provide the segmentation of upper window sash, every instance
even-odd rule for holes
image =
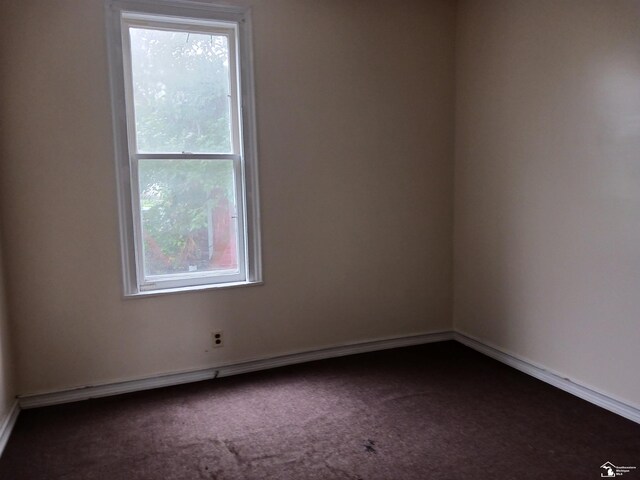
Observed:
[[[238,26],[236,22],[205,19],[198,19],[178,17],[168,17],[128,12],[121,13],[121,34],[126,103],[128,123],[128,142],[130,155],[137,154],[160,154],[173,155],[177,153],[186,154],[219,154],[242,155],[242,124],[241,120],[242,102],[240,91],[240,74],[238,52]],[[227,38],[227,67],[228,73],[226,81],[229,91],[229,143],[230,149],[206,149],[182,148],[142,150],[139,147],[140,133],[137,128],[136,94],[133,90],[134,85],[133,56],[131,41],[131,29],[141,29],[190,34],[223,37]]]

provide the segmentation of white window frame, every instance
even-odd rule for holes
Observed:
[[[259,216],[258,180],[250,9],[241,7],[223,6],[180,0],[105,0],[115,155],[118,190],[118,203],[124,295],[128,297],[193,290],[262,284]],[[239,120],[239,133],[232,138],[233,154],[206,154],[176,153],[146,154],[137,152],[130,68],[131,64],[128,27],[142,26],[171,28],[172,23],[181,30],[188,31],[225,34],[230,38],[230,57],[237,66],[231,69],[231,88],[237,90],[238,103],[231,106],[231,121]],[[170,159],[233,160],[234,169],[238,223],[238,243],[239,273],[223,274],[208,272],[197,272],[174,275],[144,276],[138,177],[138,161],[145,159]]]

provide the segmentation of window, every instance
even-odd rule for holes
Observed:
[[[189,289],[253,284],[261,281],[256,152],[250,43],[250,19],[245,9],[178,1],[106,0],[117,173],[119,181],[119,204],[125,296]]]

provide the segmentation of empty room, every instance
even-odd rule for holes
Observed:
[[[344,480],[640,478],[640,0],[2,0],[0,16],[0,480],[297,479]]]

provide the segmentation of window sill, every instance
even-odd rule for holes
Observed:
[[[125,293],[124,298],[128,299],[133,298],[140,298],[178,293],[184,293],[207,290],[214,290],[235,288],[242,287],[246,287],[263,285],[264,281],[242,281],[240,282],[233,282],[218,284],[211,284],[170,288],[153,290],[134,293]]]

